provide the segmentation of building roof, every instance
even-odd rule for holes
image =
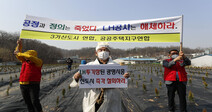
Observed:
[[[191,59],[191,65],[193,66],[206,67],[212,67],[212,54],[207,54],[209,55],[205,55],[201,56]]]
[[[205,56],[212,56],[212,54],[207,54],[203,55],[197,56],[193,58],[191,59],[193,59]]]

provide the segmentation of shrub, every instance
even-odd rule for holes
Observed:
[[[189,84],[192,84],[192,78],[189,78]]]
[[[56,106],[58,106],[59,102],[59,96],[57,96],[56,102]]]
[[[12,86],[12,76],[10,76],[10,83],[9,84],[11,88]]]
[[[142,84],[142,87],[144,91],[148,90],[146,89],[146,85],[144,84]]]
[[[143,81],[146,81],[146,79],[144,75],[143,77]]]
[[[15,76],[15,79],[17,79],[17,73]]]
[[[159,82],[159,86],[161,89],[162,85],[162,82],[160,80]]]
[[[208,86],[207,82],[205,81],[203,81],[203,84],[206,89]]]
[[[9,95],[9,91],[10,87],[8,87],[6,93],[8,97]]]
[[[136,81],[136,87],[138,87],[138,81]]]
[[[135,79],[131,78],[132,84],[133,82],[133,80]]]
[[[157,88],[155,88],[155,92],[156,96],[159,96],[159,92]]]
[[[202,80],[205,81],[205,77],[202,77]]]
[[[191,91],[190,89],[188,97],[189,101],[194,101],[194,95]]]
[[[140,75],[139,73],[138,78],[140,81]]]
[[[63,99],[65,96],[65,92],[66,92],[64,88],[62,91]]]
[[[152,78],[150,78],[150,82],[152,85],[153,82]]]
[[[208,72],[205,73],[206,77],[208,77]]]

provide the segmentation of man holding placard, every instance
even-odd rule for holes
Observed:
[[[96,60],[85,65],[80,66],[80,71],[74,74],[73,78],[73,82],[69,85],[72,87],[76,87],[79,86],[80,88],[84,88],[83,109],[84,112],[119,112],[123,111],[121,107],[121,99],[119,90],[113,88],[122,88],[127,87],[127,79],[124,79],[129,77],[129,75],[126,71],[126,67],[121,66],[113,61],[110,56],[110,49],[108,43],[104,42],[101,42],[97,44],[95,55],[98,56]]]

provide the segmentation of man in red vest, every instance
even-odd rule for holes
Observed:
[[[17,46],[14,52],[17,58],[18,59],[22,62],[22,66],[20,74],[20,78],[19,80],[21,92],[24,100],[27,105],[28,111],[31,112],[42,112],[42,107],[40,103],[39,96],[40,88],[41,72],[41,68],[43,63],[42,60],[37,57],[37,52],[34,50],[29,50],[23,53],[22,52],[22,41],[20,40],[17,41]]]
[[[187,78],[187,74],[185,70],[185,66],[190,65],[191,63],[191,61],[186,57],[182,51],[179,52],[178,50],[174,49],[169,51],[169,55],[170,59],[166,59],[163,61],[164,73],[164,80],[168,91],[167,96],[168,94],[168,104],[169,110],[170,112],[174,112],[175,110],[175,104],[174,100],[176,90],[179,96],[180,104],[180,111],[183,112],[187,112],[186,105],[186,90]]]

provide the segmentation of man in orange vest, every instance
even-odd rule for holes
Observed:
[[[169,51],[169,55],[170,59],[166,59],[163,61],[164,73],[164,80],[168,91],[167,96],[168,94],[168,107],[170,112],[174,112],[175,110],[175,104],[174,100],[175,94],[175,92],[176,90],[179,96],[180,104],[180,111],[183,112],[187,112],[186,105],[186,90],[187,78],[187,74],[185,70],[185,66],[190,65],[191,63],[191,61],[186,57],[182,51],[179,52],[178,50],[174,49]]]
[[[34,50],[29,50],[23,53],[22,52],[22,40],[18,40],[17,42],[17,46],[14,52],[14,53],[18,59],[22,62],[22,66],[20,74],[20,78],[19,80],[21,92],[24,100],[27,105],[28,111],[31,112],[42,112],[42,107],[40,103],[39,96],[40,88],[41,72],[42,64],[43,64],[42,60],[37,57],[37,52]]]

